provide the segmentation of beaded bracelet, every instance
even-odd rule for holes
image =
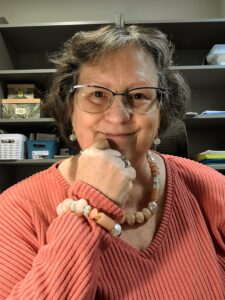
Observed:
[[[120,224],[118,224],[112,219],[104,213],[103,212],[99,212],[97,208],[94,208],[88,204],[87,200],[83,199],[76,200],[69,198],[67,198],[62,202],[58,205],[56,210],[58,215],[60,216],[69,211],[71,211],[77,215],[78,216],[83,216],[92,220],[95,220],[98,225],[99,225],[108,231],[111,235],[116,237],[120,236],[122,230]]]

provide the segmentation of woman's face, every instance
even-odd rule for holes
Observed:
[[[111,147],[125,154],[129,160],[134,162],[143,156],[152,144],[157,133],[160,121],[159,108],[155,109],[153,113],[149,112],[143,115],[132,112],[123,105],[121,96],[115,96],[113,103],[105,112],[94,114],[82,111],[78,106],[74,95],[73,101],[72,118],[72,125],[81,149],[85,149],[91,145],[99,138],[107,138]],[[108,88],[117,93],[122,93],[132,88],[149,86],[158,87],[157,71],[152,57],[148,54],[135,48],[126,47],[114,53],[97,65],[86,64],[81,67],[78,84],[93,84]]]

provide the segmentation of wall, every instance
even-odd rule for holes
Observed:
[[[220,0],[221,14],[224,18],[225,16],[225,0]]]
[[[222,1],[223,3],[223,13],[225,8],[224,2],[225,0],[91,0],[18,0],[0,0],[0,17],[2,16],[6,18],[9,23],[29,23],[46,22],[69,21],[102,20],[114,20],[115,12],[120,12],[125,14],[125,19],[162,20],[171,20],[196,19],[217,18],[221,17],[221,13]]]

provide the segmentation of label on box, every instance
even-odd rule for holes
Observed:
[[[49,151],[47,150],[42,150],[38,151],[32,151],[32,159],[41,159],[48,158],[49,154]]]
[[[16,107],[15,110],[15,114],[18,115],[26,115],[27,111],[27,109],[25,108],[20,107]]]
[[[2,117],[3,119],[7,119],[12,118],[10,119],[27,118],[40,118],[41,105],[39,104],[41,103],[40,99],[2,99],[1,102],[2,113]]]

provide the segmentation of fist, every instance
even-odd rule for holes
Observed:
[[[136,173],[135,169],[131,167],[129,162],[125,161],[123,155],[121,159],[121,152],[111,149],[110,148],[107,140],[99,140],[90,147],[83,151],[81,155],[78,160],[78,164],[76,174],[76,179],[84,182],[88,184],[101,192],[106,196],[116,203],[118,206],[123,207],[125,204],[128,198],[133,186],[133,182],[136,177]]]

